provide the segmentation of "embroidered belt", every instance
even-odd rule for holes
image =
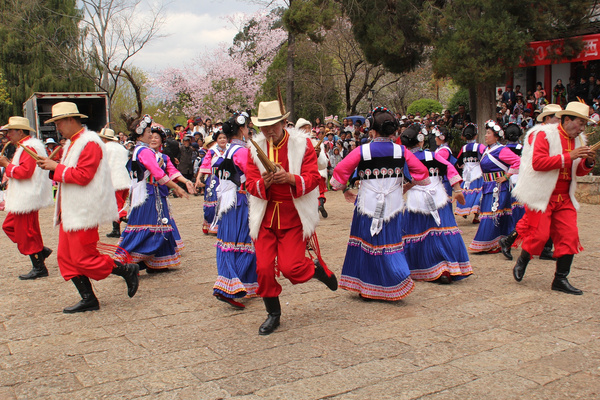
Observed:
[[[503,171],[497,171],[499,172],[485,173],[482,174],[485,182],[492,182],[496,181],[496,178],[506,177]]]

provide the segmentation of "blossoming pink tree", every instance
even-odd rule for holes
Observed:
[[[253,15],[246,15],[236,20],[228,20],[240,31],[230,48],[223,42],[218,48],[195,59],[192,64],[184,68],[166,68],[151,83],[161,91],[161,97],[171,103],[171,109],[163,109],[162,112],[171,113],[175,107],[187,116],[225,116],[232,110],[238,110],[253,106],[255,98],[266,78],[266,71],[287,37],[287,33],[281,28],[274,27],[279,17],[273,13],[263,11]]]

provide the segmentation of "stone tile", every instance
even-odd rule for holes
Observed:
[[[14,386],[13,389],[17,397],[17,398],[30,399],[37,399],[46,398],[53,395],[66,392],[73,392],[82,388],[81,384],[71,372],[66,374],[51,375],[25,382]]]

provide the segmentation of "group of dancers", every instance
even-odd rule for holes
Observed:
[[[29,147],[30,159],[18,152],[11,162],[0,156],[0,165],[8,167],[9,191],[21,191],[19,199],[32,196],[31,190],[43,191],[50,179],[59,182],[55,221],[60,227],[58,262],[64,279],[73,280],[83,300],[64,312],[83,312],[100,308],[88,278],[100,280],[112,272],[125,278],[130,298],[137,292],[139,270],[156,273],[180,264],[183,244],[167,202],[170,191],[183,198],[205,186],[204,233],[216,233],[217,276],[212,295],[239,310],[246,307],[241,298],[261,296],[268,314],[258,332],[268,336],[279,326],[281,313],[279,298],[282,288],[275,277],[281,273],[295,285],[315,278],[332,290],[338,290],[338,279],[328,268],[320,254],[316,232],[324,185],[320,157],[321,143],[310,137],[310,123],[286,128],[287,113],[281,100],[260,103],[256,117],[236,112],[214,136],[194,183],[181,175],[162,151],[166,136],[147,114],[130,127],[137,144],[130,159],[117,154],[114,131],[105,128],[98,135],[81,126],[83,116],[72,102],[55,104],[51,121],[68,140],[60,163],[46,157],[25,120],[11,119],[6,127],[13,143]],[[574,254],[580,250],[575,220],[574,175],[587,174],[593,165],[594,150],[582,145],[580,134],[588,120],[582,104],[569,104],[566,110],[556,111],[551,107],[540,115],[542,124],[528,132],[523,145],[517,143],[523,131],[516,123],[501,127],[491,120],[486,123],[485,145],[475,143],[477,125],[469,124],[461,131],[466,142],[455,159],[448,144],[451,133],[444,127],[435,127],[436,152],[423,149],[426,132],[416,123],[403,130],[398,144],[399,123],[387,108],[377,106],[368,117],[373,139],[352,151],[335,167],[330,185],[355,205],[339,287],[358,293],[363,300],[400,301],[414,289],[414,280],[448,284],[473,274],[468,252],[455,219],[452,201],[457,200],[456,214],[465,217],[473,213],[480,226],[468,250],[480,253],[503,253],[510,258],[510,247],[523,242],[523,250],[514,269],[515,280],[521,281],[530,258],[540,254],[549,236],[554,240],[557,272],[552,289],[580,295],[566,280]],[[48,275],[44,260],[53,251],[43,246],[36,211],[52,202],[41,194],[28,209],[16,209],[9,192],[4,230],[24,254],[32,255],[33,270],[20,279],[33,279]],[[111,220],[116,231],[121,221],[127,221],[112,258],[98,251],[98,225]],[[536,178],[550,170],[548,199],[534,196]],[[129,176],[129,214],[124,213],[123,178],[115,175],[116,170]],[[555,222],[557,214],[561,223],[570,223],[568,241]],[[251,138],[249,120],[261,131]],[[26,224],[25,234],[14,227]],[[524,172],[528,188],[520,184]],[[520,151],[527,168],[521,169]],[[350,189],[359,180],[358,193]]]

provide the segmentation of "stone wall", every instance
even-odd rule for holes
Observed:
[[[581,177],[577,177],[578,182],[576,194],[576,198],[579,202],[591,204],[600,204],[600,176],[595,176],[588,175]]]

